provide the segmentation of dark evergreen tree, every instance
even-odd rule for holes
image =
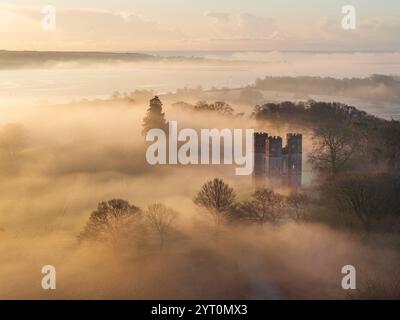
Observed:
[[[158,128],[164,130],[167,134],[167,122],[166,122],[164,113],[162,111],[162,103],[158,97],[159,96],[155,96],[154,98],[150,100],[150,105],[147,111],[147,114],[143,120],[143,130],[141,134],[146,135],[147,131],[154,128]]]

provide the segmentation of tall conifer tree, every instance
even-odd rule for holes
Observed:
[[[162,129],[163,130],[167,133],[167,123],[165,118],[165,114],[162,111],[162,103],[157,95],[154,98],[150,100],[150,104],[145,117],[143,120],[143,130],[141,134],[146,135],[147,131],[154,128]]]

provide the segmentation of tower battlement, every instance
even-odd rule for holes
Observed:
[[[289,133],[288,132],[287,137],[295,137],[302,138],[302,134],[298,133]]]
[[[275,141],[274,140],[280,141],[278,140],[280,140],[281,142],[282,138],[278,136],[269,136],[269,140]]]
[[[267,138],[268,136],[268,134],[264,132],[255,132],[254,135],[255,138],[259,137],[260,138],[265,138],[263,137]]]

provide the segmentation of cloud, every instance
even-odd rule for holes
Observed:
[[[144,17],[134,12],[116,12],[92,9],[70,9],[56,8],[57,18],[56,30],[49,32],[41,28],[42,13],[36,8],[25,7],[19,8],[8,6],[1,16],[7,18],[7,23],[0,24],[0,35],[10,47],[19,47],[22,38],[25,48],[34,48],[39,45],[42,47],[58,48],[78,50],[87,49],[96,50],[100,48],[104,50],[122,50],[137,49],[163,42],[180,40],[184,36],[181,32],[163,27],[156,21]]]
[[[270,40],[276,37],[279,33],[275,24],[274,19],[266,17],[254,15],[249,13],[243,13],[236,15],[232,15],[227,13],[217,12],[208,12],[205,16],[213,19],[213,25],[216,36],[215,38],[223,39],[250,40]]]
[[[397,34],[400,27],[400,18],[376,17],[360,17],[357,21],[357,30],[342,30],[341,25],[341,15],[334,18],[313,19],[281,20],[273,17],[250,13],[208,12],[199,16],[189,14],[181,17],[177,14],[164,14],[162,19],[158,19],[160,10],[153,16],[144,16],[135,11],[118,11],[78,8],[57,8],[57,29],[52,32],[43,30],[40,23],[43,16],[39,7],[18,6],[1,4],[0,9],[0,36],[4,49],[68,50],[132,51],[139,50],[320,50],[396,50],[400,49],[400,39]]]
[[[310,40],[313,38],[315,44],[323,45],[328,47],[333,47],[353,50],[362,49],[373,49],[377,50],[400,49],[400,39],[398,36],[398,30],[400,30],[400,19],[390,18],[366,18],[357,20],[356,29],[354,30],[346,30],[342,29],[340,22],[334,19],[322,19],[317,21],[315,30],[308,29],[308,36],[304,35],[299,35],[299,39],[306,39]]]
[[[161,39],[175,39],[176,37],[173,32],[162,27],[155,21],[150,20],[131,12],[116,13],[107,11],[85,10],[75,10],[62,11],[59,15],[60,27],[63,33],[68,37],[77,37],[83,39],[95,39],[98,41],[125,41],[129,42],[142,41],[158,41]]]
[[[285,21],[285,24],[279,23],[272,18],[248,13],[232,14],[221,12],[209,12],[204,15],[212,20],[213,36],[210,36],[210,41],[216,42],[233,43],[252,49],[256,47],[260,49],[304,49],[319,50],[323,49],[348,50],[398,50],[400,46],[400,39],[397,34],[400,29],[400,18],[374,17],[358,18],[356,30],[344,30],[341,26],[341,19],[323,18],[303,23],[299,23]]]
[[[209,12],[205,14],[205,16],[215,18],[216,22],[215,20],[216,23],[221,22],[226,22],[230,20],[230,15],[229,13],[219,12]]]

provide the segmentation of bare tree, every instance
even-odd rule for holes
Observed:
[[[134,205],[130,205],[129,202],[121,199],[115,199],[105,202],[99,202],[97,210],[92,212],[86,225],[83,231],[79,234],[78,238],[80,241],[87,240],[94,240],[104,242],[110,242],[114,245],[120,242],[120,240],[127,236],[134,222],[140,217],[140,209]]]
[[[273,190],[266,188],[262,188],[256,190],[252,195],[251,201],[242,202],[235,207],[234,212],[235,218],[242,220],[246,220],[252,222],[263,224],[269,222],[276,224],[281,220],[284,207],[285,204],[283,196],[274,192]]]
[[[315,169],[322,172],[326,172],[331,175],[334,175],[343,170],[350,160],[356,150],[356,140],[354,136],[354,131],[347,125],[328,124],[324,126],[316,129],[313,137],[314,147],[309,157],[309,160]]]
[[[194,200],[195,204],[206,208],[220,214],[228,213],[235,200],[235,194],[232,188],[221,179],[216,178],[211,181],[209,181],[203,185],[200,191],[197,195]]]
[[[290,215],[293,220],[297,222],[301,222],[300,221],[305,219],[306,217],[306,212],[309,201],[308,197],[304,194],[299,192],[293,192],[286,198],[286,202],[290,210]]]
[[[150,205],[144,213],[145,219],[152,229],[158,234],[160,242],[160,248],[163,249],[166,240],[169,233],[171,232],[172,226],[176,219],[178,215],[176,211],[163,205],[164,204],[157,203]]]
[[[229,215],[230,211],[234,204],[236,196],[232,188],[221,179],[216,178],[211,181],[209,181],[203,185],[200,191],[194,199],[194,203],[198,205],[207,209],[212,215],[214,219],[215,225],[215,235],[217,246],[218,244],[220,225],[224,218]]]
[[[381,227],[381,223],[388,219],[398,219],[399,214],[400,196],[400,186],[398,176],[393,176],[384,174],[378,175],[349,175],[341,177],[329,183],[325,189],[325,193],[328,201],[331,199],[346,223],[349,222],[358,221],[367,233],[368,233]]]
[[[277,223],[282,217],[282,211],[284,207],[284,200],[283,196],[279,194],[274,192],[270,189],[264,188],[262,189],[258,189],[253,195],[253,201],[257,208],[261,209],[260,211],[273,223]]]

